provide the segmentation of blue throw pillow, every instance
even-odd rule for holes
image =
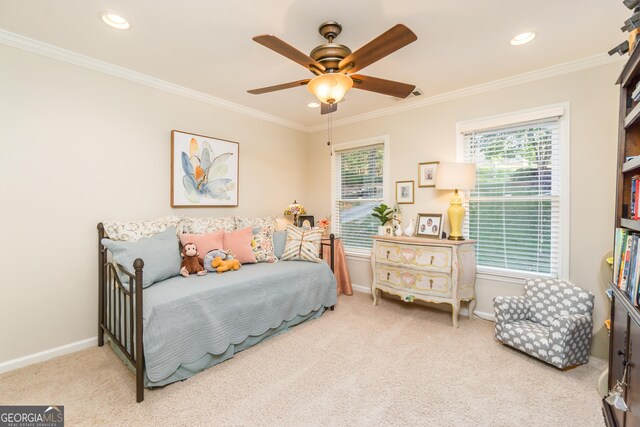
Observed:
[[[275,231],[273,234],[274,254],[279,260],[283,254],[285,249],[287,233],[286,229],[281,231]]]
[[[179,243],[175,227],[169,227],[164,231],[151,237],[145,238],[144,237],[134,242],[120,241],[115,241],[108,239],[102,239],[102,243],[108,250],[112,252],[114,262],[121,265],[133,274],[135,270],[133,266],[135,259],[140,258],[144,261],[143,276],[143,288],[165,279],[179,275],[180,267],[182,258],[180,254]],[[125,275],[124,279],[129,279]]]

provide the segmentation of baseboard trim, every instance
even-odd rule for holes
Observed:
[[[370,286],[366,286],[355,284],[352,283],[352,289],[355,291],[363,293],[371,294],[371,291]]]
[[[495,318],[493,313],[489,313],[475,310],[474,315],[484,320],[495,322]],[[371,290],[369,286],[365,286],[356,284],[352,284],[352,288],[354,291],[369,294],[371,294]],[[468,316],[468,309],[465,307],[461,307],[459,314],[461,316]]]
[[[78,351],[95,346],[97,346],[97,337],[93,337],[87,339],[75,342],[47,350],[0,363],[0,374],[24,367],[33,364],[45,361],[60,356]]]

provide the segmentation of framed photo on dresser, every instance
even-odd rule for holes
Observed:
[[[440,238],[442,230],[442,219],[443,215],[441,214],[419,213],[417,218],[416,225],[416,236],[421,237],[436,238]]]

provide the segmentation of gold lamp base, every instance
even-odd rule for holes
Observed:
[[[451,200],[450,205],[447,212],[451,227],[451,233],[447,240],[451,240],[460,241],[465,240],[462,234],[462,225],[465,213],[465,209],[462,205],[462,200],[458,193],[458,191],[456,188],[454,195]]]

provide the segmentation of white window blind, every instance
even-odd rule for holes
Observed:
[[[476,252],[478,265],[486,270],[529,273],[558,278],[561,210],[560,135],[560,117],[552,117],[544,119],[477,131],[467,131],[463,133],[463,161],[476,164],[476,188],[469,193],[467,205],[467,219],[464,225],[464,234],[477,241]]]
[[[378,220],[371,216],[373,207],[383,202],[385,181],[384,172],[384,143],[377,143],[353,148],[341,150],[338,148],[334,153],[333,199],[332,216],[333,231],[341,237],[345,249],[354,252],[368,253],[372,245],[372,236],[377,234]]]

